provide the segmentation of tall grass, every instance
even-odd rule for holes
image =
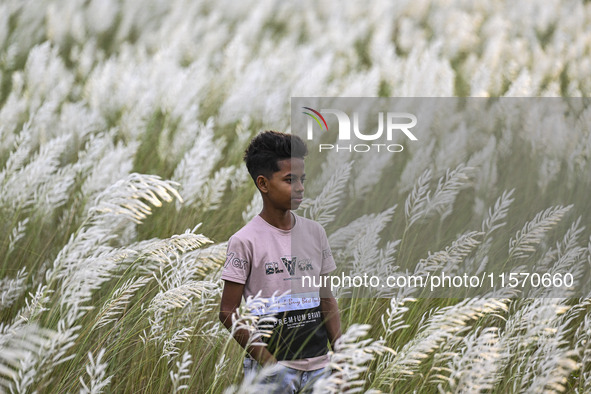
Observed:
[[[0,5],[0,392],[259,392],[266,370],[242,382],[242,351],[216,319],[222,284],[219,279],[227,238],[258,212],[261,204],[240,161],[246,142],[261,129],[290,130],[290,96],[587,96],[591,90],[591,35],[591,4],[583,1],[507,2],[288,2],[35,1],[7,0]],[[392,157],[358,157],[310,155],[307,165],[309,183],[301,214],[318,220],[326,228],[339,269],[361,274],[460,272],[479,274],[489,265],[534,268],[546,272],[575,272],[580,283],[588,283],[588,272],[579,268],[591,264],[588,200],[591,190],[591,110],[587,99],[464,101],[465,111],[456,111],[459,102],[449,98],[422,120],[421,142]],[[344,334],[331,356],[332,375],[318,382],[316,391],[455,392],[591,391],[590,292],[558,298],[540,291],[537,298],[522,298],[518,292],[496,290],[485,297],[430,298],[419,290],[407,288],[385,298],[340,298],[339,303]],[[429,105],[418,99],[409,105]]]

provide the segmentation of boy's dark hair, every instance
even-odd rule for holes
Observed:
[[[303,158],[308,154],[308,150],[304,141],[299,137],[294,135],[272,131],[264,131],[253,138],[245,151],[244,158],[248,171],[255,182],[258,176],[263,174],[267,179],[271,177],[273,173],[280,170],[277,161],[292,158]]]

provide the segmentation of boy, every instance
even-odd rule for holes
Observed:
[[[232,316],[240,304],[242,297],[254,296],[261,290],[261,297],[268,298],[274,294],[292,293],[281,298],[280,306],[275,315],[278,319],[271,337],[265,340],[267,346],[256,345],[245,348],[249,356],[244,361],[245,375],[261,365],[280,364],[279,373],[272,377],[272,382],[278,385],[278,392],[296,392],[302,388],[311,389],[310,382],[323,374],[328,363],[328,341],[332,347],[340,335],[340,323],[337,303],[329,288],[302,288],[302,276],[318,278],[336,269],[324,229],[318,223],[291,213],[302,203],[305,175],[303,162],[308,150],[305,144],[298,136],[270,131],[266,131],[254,137],[245,153],[244,159],[248,170],[263,199],[262,211],[230,238],[222,278],[225,282],[221,302],[219,318],[229,330],[232,325]],[[233,336],[244,349],[247,345],[251,335],[245,330],[238,330]]]

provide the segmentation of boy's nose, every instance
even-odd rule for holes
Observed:
[[[297,181],[295,185],[295,190],[300,193],[304,191],[304,186],[302,182],[301,181]]]

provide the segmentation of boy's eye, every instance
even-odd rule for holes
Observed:
[[[292,183],[293,180],[294,182],[294,178],[285,178],[285,181],[288,183]],[[300,177],[300,182],[303,184],[305,180],[305,179],[303,176],[301,179]],[[295,178],[296,180],[298,179],[296,178]]]

